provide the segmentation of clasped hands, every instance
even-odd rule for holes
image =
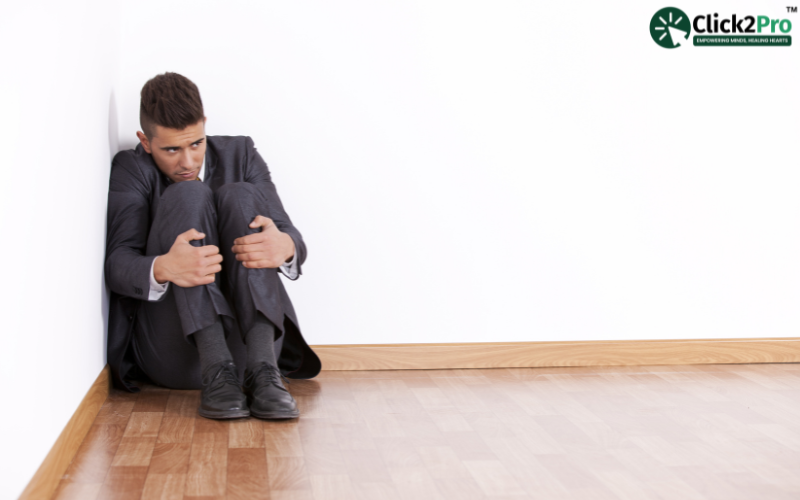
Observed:
[[[203,239],[205,234],[191,228],[177,237],[169,252],[157,258],[154,265],[154,276],[157,282],[162,284],[168,281],[185,288],[208,284],[214,282],[215,274],[222,270],[221,263],[223,259],[218,247],[211,245],[196,247],[191,245],[190,241]],[[278,268],[293,256],[295,252],[294,242],[288,234],[281,232],[270,218],[258,216],[250,223],[250,228],[261,228],[261,232],[244,236],[236,239],[232,248],[236,258],[245,268]]]

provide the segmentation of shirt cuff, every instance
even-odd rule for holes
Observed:
[[[295,280],[298,276],[297,263],[296,252],[290,260],[284,263],[280,268],[281,272],[285,275],[291,280]]]
[[[152,262],[150,272],[150,286],[148,298],[149,301],[159,301],[166,292],[168,288],[169,282],[163,284],[159,284],[156,280],[154,276],[154,266],[155,260],[159,257],[155,257]]]

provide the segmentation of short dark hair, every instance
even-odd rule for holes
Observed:
[[[140,124],[145,135],[150,139],[155,135],[155,125],[181,130],[196,123],[204,118],[203,105],[198,88],[191,80],[177,73],[165,72],[154,77],[145,83],[141,91],[140,118]]]

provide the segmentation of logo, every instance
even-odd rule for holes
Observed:
[[[655,13],[650,22],[650,33],[654,41],[660,46],[664,48],[670,49],[687,44],[691,30],[691,22],[688,15],[678,8],[670,7],[666,7]]]
[[[654,42],[664,48],[671,49],[689,45],[711,47],[734,46],[791,46],[791,35],[792,23],[790,19],[771,18],[763,15],[756,16],[748,15],[744,16],[735,14],[724,18],[717,13],[699,14],[692,19],[683,11],[675,7],[665,7],[656,12],[650,20],[650,33]],[[796,13],[798,9],[787,6],[787,12]],[[691,30],[698,34],[690,39]]]

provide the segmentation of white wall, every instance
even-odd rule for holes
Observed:
[[[231,2],[221,9],[216,2],[169,2],[145,0],[124,11],[122,45],[121,140],[133,145],[139,88],[150,77],[164,71],[178,71],[198,83],[207,109],[209,134],[250,134],[272,170],[283,201],[310,247],[302,279],[287,285],[310,343],[319,344],[796,336],[800,323],[800,250],[798,181],[798,48],[660,48],[649,39],[649,18],[664,5],[662,1],[628,2],[429,2]],[[691,16],[707,12],[787,16],[783,2],[701,2],[683,6]]]
[[[4,286],[0,289],[2,409],[0,413],[2,452],[0,456],[0,499],[15,498],[21,493],[105,364],[105,331],[107,308],[102,273],[105,239],[105,214],[111,153],[116,151],[117,132],[113,89],[117,78],[116,7],[107,1],[4,3],[0,24],[0,147],[2,154],[0,194],[0,252]]]

